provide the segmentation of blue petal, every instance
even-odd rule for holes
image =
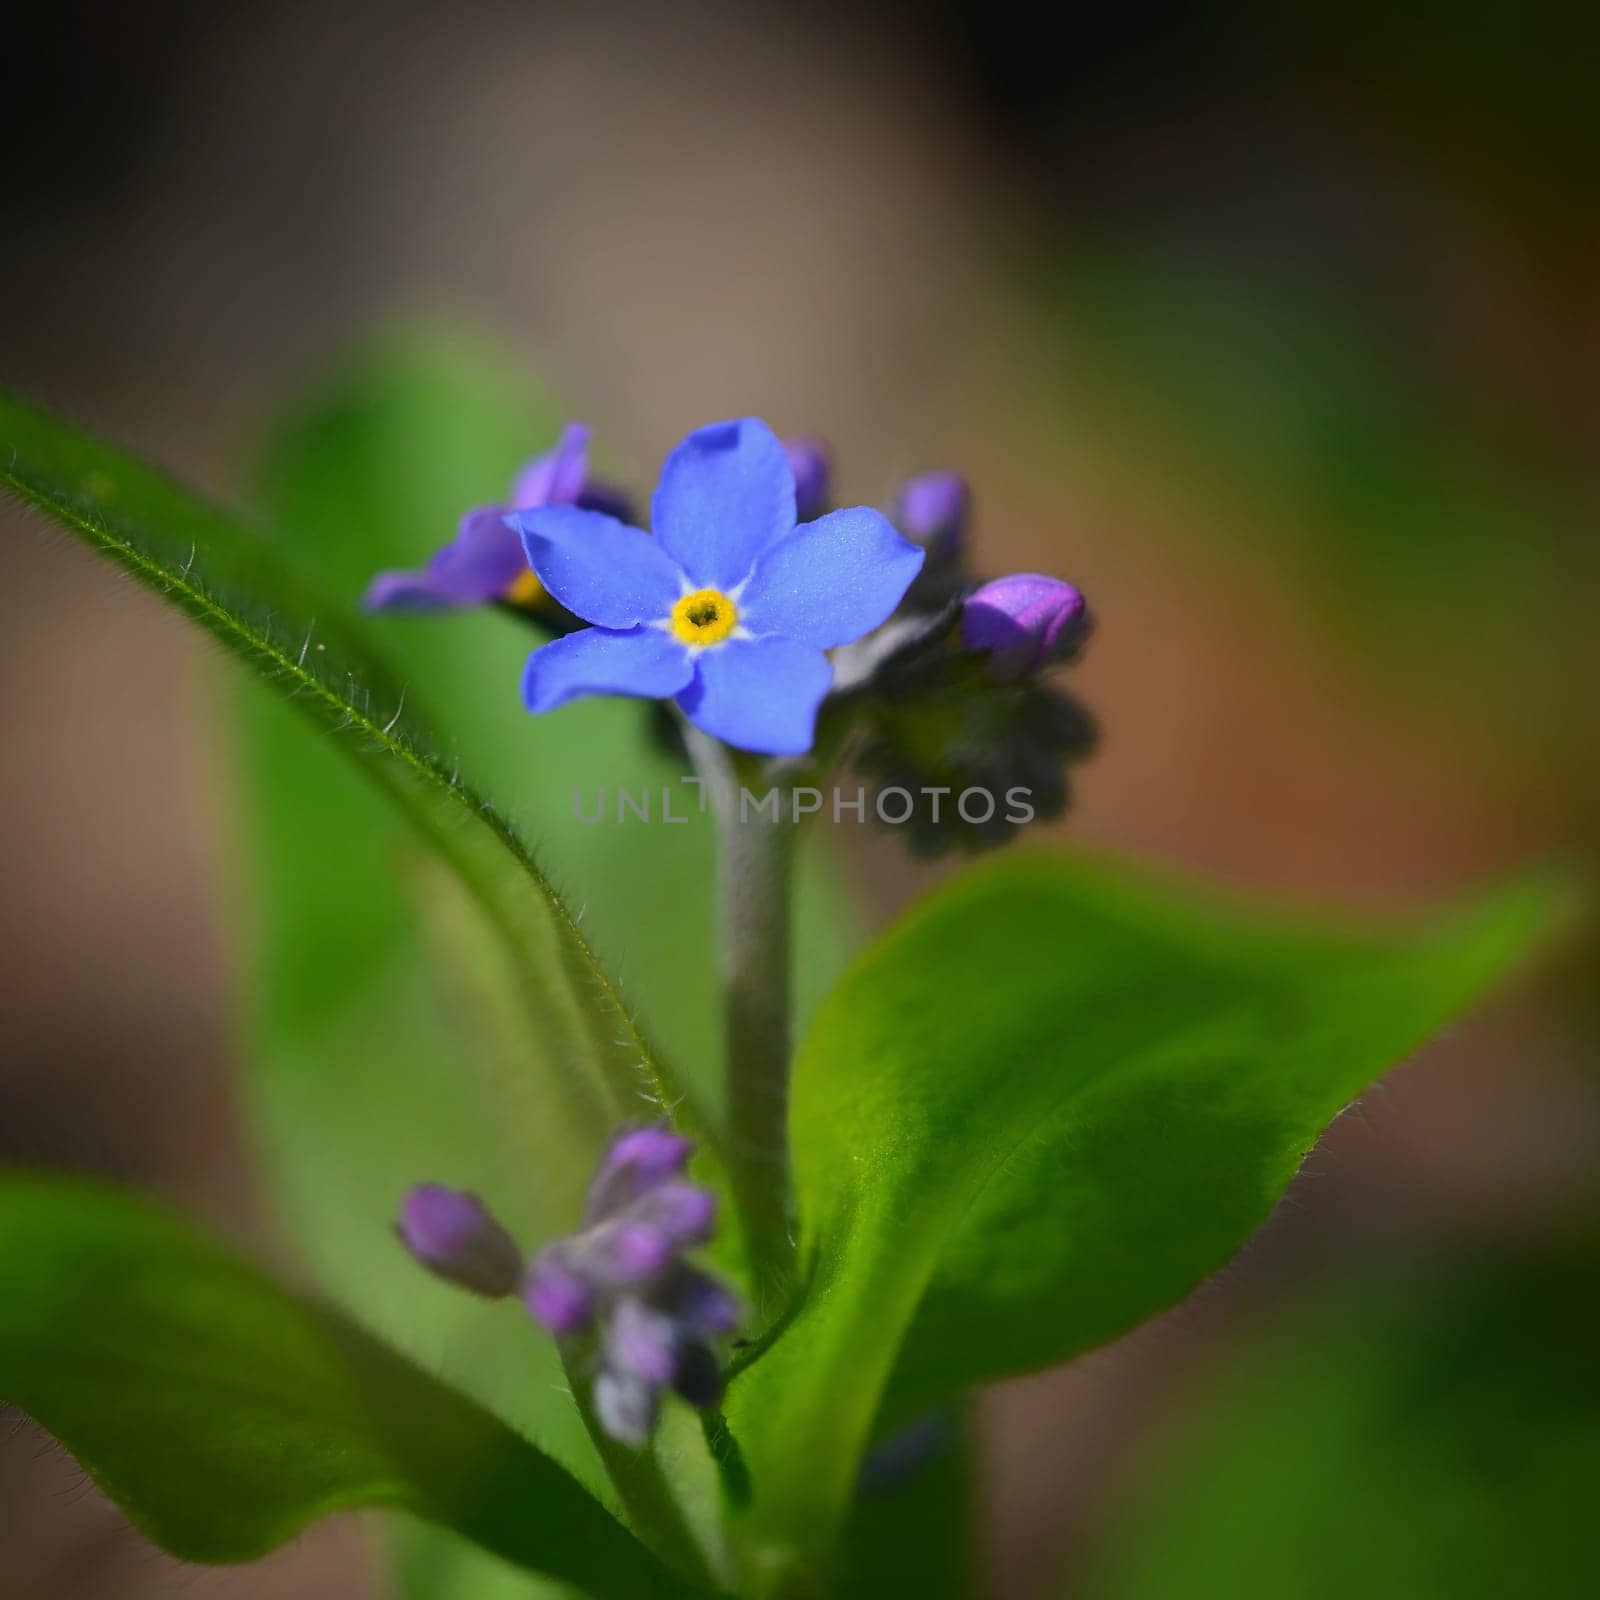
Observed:
[[[468,511],[460,520],[457,538],[434,553],[423,572],[386,571],[377,575],[362,602],[367,610],[431,611],[487,604],[502,597],[528,565],[517,536],[504,526],[504,507],[488,506]]]
[[[821,650],[851,642],[881,624],[893,612],[925,560],[924,552],[901,537],[884,516],[868,507],[839,510],[800,527],[765,553],[738,601],[741,620],[756,635],[780,634]]]
[[[704,731],[740,749],[774,755],[798,755],[811,749],[817,710],[833,679],[831,665],[819,651],[780,637],[758,639],[734,639],[700,651],[694,663],[694,681],[678,695],[678,704],[692,721]]]
[[[686,649],[662,629],[640,626],[621,632],[595,627],[565,635],[531,652],[523,678],[523,699],[530,712],[546,712],[587,694],[614,694],[653,698],[671,696],[687,685],[694,671]]]
[[[590,430],[584,424],[566,424],[553,450],[528,463],[519,473],[512,487],[511,505],[517,510],[530,509],[550,504],[576,503],[582,493],[587,479],[587,448]]]
[[[384,570],[375,575],[361,601],[364,609],[373,613],[389,611],[416,613],[455,609],[460,603],[441,591],[426,573],[397,570]]]
[[[515,534],[504,525],[505,509],[500,506],[488,506],[469,511],[461,518],[456,539],[436,553],[428,565],[429,576],[441,589],[463,604],[485,603],[502,597],[527,569],[527,559]]]
[[[766,424],[755,417],[703,426],[684,439],[666,459],[652,503],[652,528],[661,545],[678,560],[694,585],[730,589],[745,579],[760,552],[794,528],[796,517],[796,482],[784,447]]]
[[[505,522],[520,534],[527,558],[548,591],[575,616],[607,628],[626,628],[642,622],[665,619],[687,586],[679,566],[650,535],[600,513],[569,506],[552,506],[510,514]]]

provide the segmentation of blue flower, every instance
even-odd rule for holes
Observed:
[[[589,480],[587,458],[589,429],[579,423],[565,426],[554,449],[527,464],[515,479],[508,503],[470,509],[460,520],[456,538],[436,552],[421,572],[388,570],[377,574],[362,601],[369,611],[436,612],[501,602],[533,610],[548,602],[544,590],[530,568],[520,540],[506,524],[506,512],[556,504],[573,504],[626,516],[626,503],[616,491]]]
[[[833,679],[825,651],[866,634],[892,614],[925,559],[879,512],[863,507],[839,510],[797,527],[796,478],[784,446],[763,421],[748,418],[709,425],[689,435],[666,459],[652,503],[653,537],[611,516],[564,504],[510,514],[506,523],[521,534],[529,562],[552,597],[591,625],[532,652],[522,685],[528,709],[543,713],[589,693],[673,698],[691,721],[708,734],[743,750],[776,755],[803,754],[812,744],[816,712]]]

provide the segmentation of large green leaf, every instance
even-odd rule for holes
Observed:
[[[1099,1548],[1078,1583],[1058,1592],[1101,1600],[1221,1600],[1241,1595],[1294,1595],[1309,1600],[1463,1600],[1521,1594],[1552,1600],[1582,1600],[1600,1591],[1600,1533],[1593,1514],[1595,1482],[1600,1481],[1600,1371],[1593,1332],[1600,1309],[1600,1237],[1544,1241],[1530,1259],[1475,1263],[1325,1287],[1276,1318],[1267,1333],[1230,1351],[1223,1374],[1161,1426],[1115,1491]]]
[[[0,1316],[0,1396],[28,1412],[63,1443],[140,1528],[180,1557],[209,1563],[251,1560],[320,1516],[359,1505],[396,1508],[451,1527],[506,1561],[571,1582],[600,1597],[687,1596],[697,1592],[649,1553],[564,1471],[487,1412],[413,1366],[339,1316],[303,1302],[158,1207],[108,1188],[69,1179],[13,1174],[0,1178],[0,1260],[5,1261],[6,1305]]]
[[[839,1558],[830,1588],[833,1600],[877,1600],[886,1595],[907,1594],[919,1600],[966,1600],[975,1595],[978,1563],[974,1537],[976,1514],[974,1430],[962,1407],[925,1414],[891,1433],[867,1458],[842,1538]]]
[[[1548,881],[1530,881],[1492,895],[1419,938],[1353,933],[1256,913],[1105,865],[1022,854],[970,872],[912,913],[858,961],[819,1014],[796,1061],[791,1127],[810,1285],[794,1321],[735,1385],[728,1415],[749,1459],[757,1490],[752,1538],[825,1550],[846,1506],[853,1472],[897,1361],[897,1409],[944,1396],[964,1384],[1064,1358],[1160,1310],[1225,1261],[1267,1214],[1321,1130],[1368,1083],[1452,1014],[1546,927],[1560,896]]]

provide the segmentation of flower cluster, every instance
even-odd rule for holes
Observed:
[[[880,784],[926,791],[1027,788],[1032,816],[1055,816],[1068,802],[1065,768],[1093,745],[1093,725],[1078,703],[1045,679],[1077,657],[1091,626],[1084,596],[1072,584],[1029,572],[983,582],[968,566],[972,492],[959,474],[937,470],[906,480],[886,514],[865,506],[831,510],[829,454],[815,438],[780,439],[759,419],[746,417],[697,429],[669,453],[652,499],[649,533],[631,524],[616,492],[590,482],[585,428],[573,426],[518,478],[510,503],[468,512],[454,541],[436,554],[423,573],[383,573],[367,595],[370,607],[426,609],[501,602],[536,615],[553,637],[530,655],[523,677],[523,702],[541,714],[588,695],[624,695],[671,703],[683,719],[735,749],[778,758],[805,756],[821,743]],[[950,807],[902,835],[921,853],[999,844],[1018,826],[1003,816],[974,825]]]
[[[716,1224],[715,1197],[685,1178],[692,1142],[659,1125],[622,1131],[610,1144],[591,1183],[580,1230],[550,1245],[526,1266],[514,1241],[474,1196],[432,1184],[412,1190],[403,1203],[398,1232],[411,1253],[434,1273],[471,1291],[496,1299],[519,1293],[527,1310],[559,1340],[591,1359],[593,1408],[600,1425],[613,1436],[632,1445],[644,1442],[656,1425],[663,1393],[670,1388],[696,1408],[718,1404],[723,1386],[715,1343],[738,1327],[739,1303],[720,1282],[684,1259],[687,1251],[710,1241]]]
[[[970,569],[967,558],[973,497],[965,480],[951,472],[933,472],[907,481],[896,499],[894,514],[900,532],[927,551],[928,563],[887,624],[837,654],[836,693],[855,707],[858,734],[848,753],[854,769],[883,788],[930,796],[978,790],[997,797],[1025,791],[1027,820],[1057,817],[1069,802],[1067,767],[1093,748],[1094,726],[1080,702],[1048,680],[1053,670],[1076,660],[1092,624],[1084,597],[1073,584],[1031,572],[983,582]],[[895,831],[915,854],[933,856],[955,849],[978,850],[1003,843],[1025,824],[1007,807],[993,807],[977,822],[956,805],[917,807]]]

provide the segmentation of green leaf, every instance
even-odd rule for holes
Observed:
[[[510,952],[533,1032],[549,1055],[566,1063],[541,1109],[552,1131],[582,1129],[591,1141],[638,1108],[641,1091],[669,1105],[682,1100],[640,1035],[569,911],[506,818],[460,778],[454,766],[431,748],[405,711],[407,690],[397,683],[346,606],[318,599],[263,540],[154,470],[7,396],[0,395],[0,480],[200,624],[325,731],[459,878]]]
[[[24,1409],[60,1440],[145,1533],[181,1558],[208,1563],[251,1560],[329,1512],[360,1506],[393,1507],[453,1528],[506,1561],[571,1582],[598,1596],[688,1596],[696,1592],[649,1553],[562,1469],[478,1406],[414,1367],[343,1318],[303,1302],[163,1210],[128,1194],[71,1179],[11,1174],[0,1178],[0,1257],[6,1264],[6,1308],[0,1319],[0,1397]]]
[[[1546,1240],[1528,1257],[1348,1282],[1292,1305],[1260,1336],[1229,1352],[1226,1368],[1163,1424],[1108,1496],[1110,1509],[1100,1546],[1066,1594],[1098,1600],[1185,1600],[1281,1594],[1320,1600],[1359,1594],[1377,1600],[1443,1600],[1525,1594],[1548,1600],[1584,1600],[1600,1586],[1600,1543],[1593,1517],[1594,1485],[1600,1472],[1600,1366],[1594,1359],[1594,1329],[1600,1309],[1600,1236]]]
[[[896,1410],[940,1398],[968,1383],[1063,1359],[1154,1314],[1220,1266],[1266,1216],[1324,1126],[1374,1078],[1426,1037],[1547,928],[1562,896],[1542,878],[1493,894],[1420,938],[1358,933],[1257,913],[1104,864],[1020,855],[968,872],[912,913],[856,963],[819,1014],[796,1059],[791,1130],[810,1284],[796,1317],[733,1388],[728,1414],[757,1484],[752,1539],[826,1551],[848,1501],[853,1472],[897,1361]]]
[[[967,1600],[978,1593],[974,1531],[976,1504],[974,1429],[962,1407],[924,1414],[903,1428],[892,1430],[871,1454],[842,1536],[840,1554],[829,1591],[834,1600],[878,1600],[881,1596],[905,1594],[921,1600]]]

